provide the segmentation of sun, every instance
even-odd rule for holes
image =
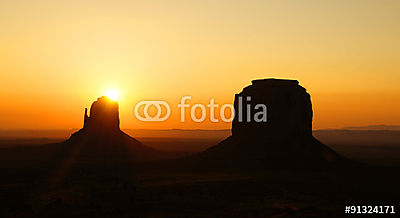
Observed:
[[[119,97],[119,92],[117,90],[113,89],[110,89],[106,91],[106,96],[114,101],[118,101]]]

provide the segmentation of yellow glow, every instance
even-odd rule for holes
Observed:
[[[393,125],[400,124],[400,25],[400,1],[392,0],[383,1],[365,0],[289,1],[199,1],[105,1],[85,0],[58,1],[38,0],[0,1],[0,78],[0,129],[70,129],[81,127],[82,110],[90,105],[99,95],[105,95],[108,89],[117,89],[106,96],[119,101],[121,128],[142,129],[231,129],[230,123],[218,122],[180,122],[180,110],[177,106],[182,96],[191,95],[192,99],[189,104],[201,103],[207,105],[212,97],[217,104],[233,103],[234,94],[238,93],[254,79],[274,77],[298,79],[311,95],[314,112],[314,129],[382,124]],[[171,117],[164,122],[141,122],[133,114],[134,105],[143,100],[164,100],[171,106]]]
[[[117,90],[113,89],[109,89],[108,91],[107,89],[106,96],[115,101],[118,101],[119,97],[119,92]]]

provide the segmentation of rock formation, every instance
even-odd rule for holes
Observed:
[[[312,118],[313,114],[310,96],[303,87],[300,86],[296,80],[266,79],[262,80],[256,80],[252,81],[252,85],[244,88],[242,92],[235,95],[234,107],[237,112],[239,109],[239,97],[241,100],[243,113],[242,117],[248,117],[253,118],[256,110],[247,111],[243,106],[250,105],[250,108],[254,108],[256,104],[264,104],[267,108],[267,118],[266,122],[254,122],[254,120],[248,122],[243,118],[239,122],[239,116],[235,116],[232,127],[232,136],[240,138],[255,138],[259,139],[284,138],[289,138],[293,140],[299,140],[302,138],[312,137]],[[250,115],[246,114],[250,111]]]
[[[84,120],[84,124],[83,128],[73,134],[65,143],[76,147],[82,155],[94,158],[116,158],[120,159],[123,158],[138,160],[156,159],[160,157],[160,153],[144,145],[140,142],[120,130],[119,123],[119,111],[118,102],[115,101],[105,96],[99,98],[91,105],[90,112],[90,116],[87,115],[88,111],[85,107]]]
[[[337,162],[343,162],[345,159],[329,148],[320,142],[312,136],[312,120],[313,114],[310,96],[302,86],[295,80],[270,79],[252,80],[252,85],[245,87],[241,93],[235,95],[235,100],[234,104],[235,112],[235,117],[232,124],[232,136],[213,147],[198,155],[198,158],[225,163],[233,162],[237,165],[247,164],[252,162],[263,163],[268,163],[273,165],[282,166],[287,165],[291,166],[306,165],[322,165]],[[267,116],[265,120],[255,120],[254,117],[260,110],[261,106],[255,111],[256,105],[266,105]]]
[[[119,123],[119,109],[118,102],[110,99],[104,96],[99,98],[91,105],[90,112],[90,118],[87,114],[87,108],[85,108],[84,120],[84,124],[83,129],[87,129],[90,131],[101,132],[107,134],[120,130]]]

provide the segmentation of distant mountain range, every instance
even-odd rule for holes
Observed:
[[[231,130],[229,129],[212,130],[198,129],[164,129],[160,130],[150,129],[124,129],[122,130],[134,137],[148,137],[171,138],[216,138],[221,139],[231,135]],[[79,129],[72,129],[38,130],[31,130],[0,130],[0,138],[53,138],[66,139],[70,137],[72,133]],[[347,127],[340,129],[324,129],[314,130],[314,132],[325,132],[342,130],[355,131],[400,131],[400,125],[372,125],[368,126],[361,126]]]
[[[387,130],[396,131],[400,131],[400,125],[371,125],[367,126],[362,126],[346,127],[342,129],[355,130]]]

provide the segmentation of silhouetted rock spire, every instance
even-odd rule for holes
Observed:
[[[119,123],[119,109],[118,102],[111,99],[105,96],[99,98],[91,105],[90,112],[90,116],[87,115],[87,108],[85,108],[84,124],[83,128],[95,131],[115,131],[120,130]]]
[[[66,141],[67,144],[78,145],[85,154],[86,155],[94,157],[101,157],[116,158],[125,157],[129,159],[152,159],[161,157],[161,154],[153,149],[148,147],[120,130],[119,121],[119,109],[118,102],[111,99],[105,96],[99,98],[94,102],[92,104],[90,108],[90,116],[88,116],[88,110],[85,108],[83,128],[72,134],[70,138]]]

